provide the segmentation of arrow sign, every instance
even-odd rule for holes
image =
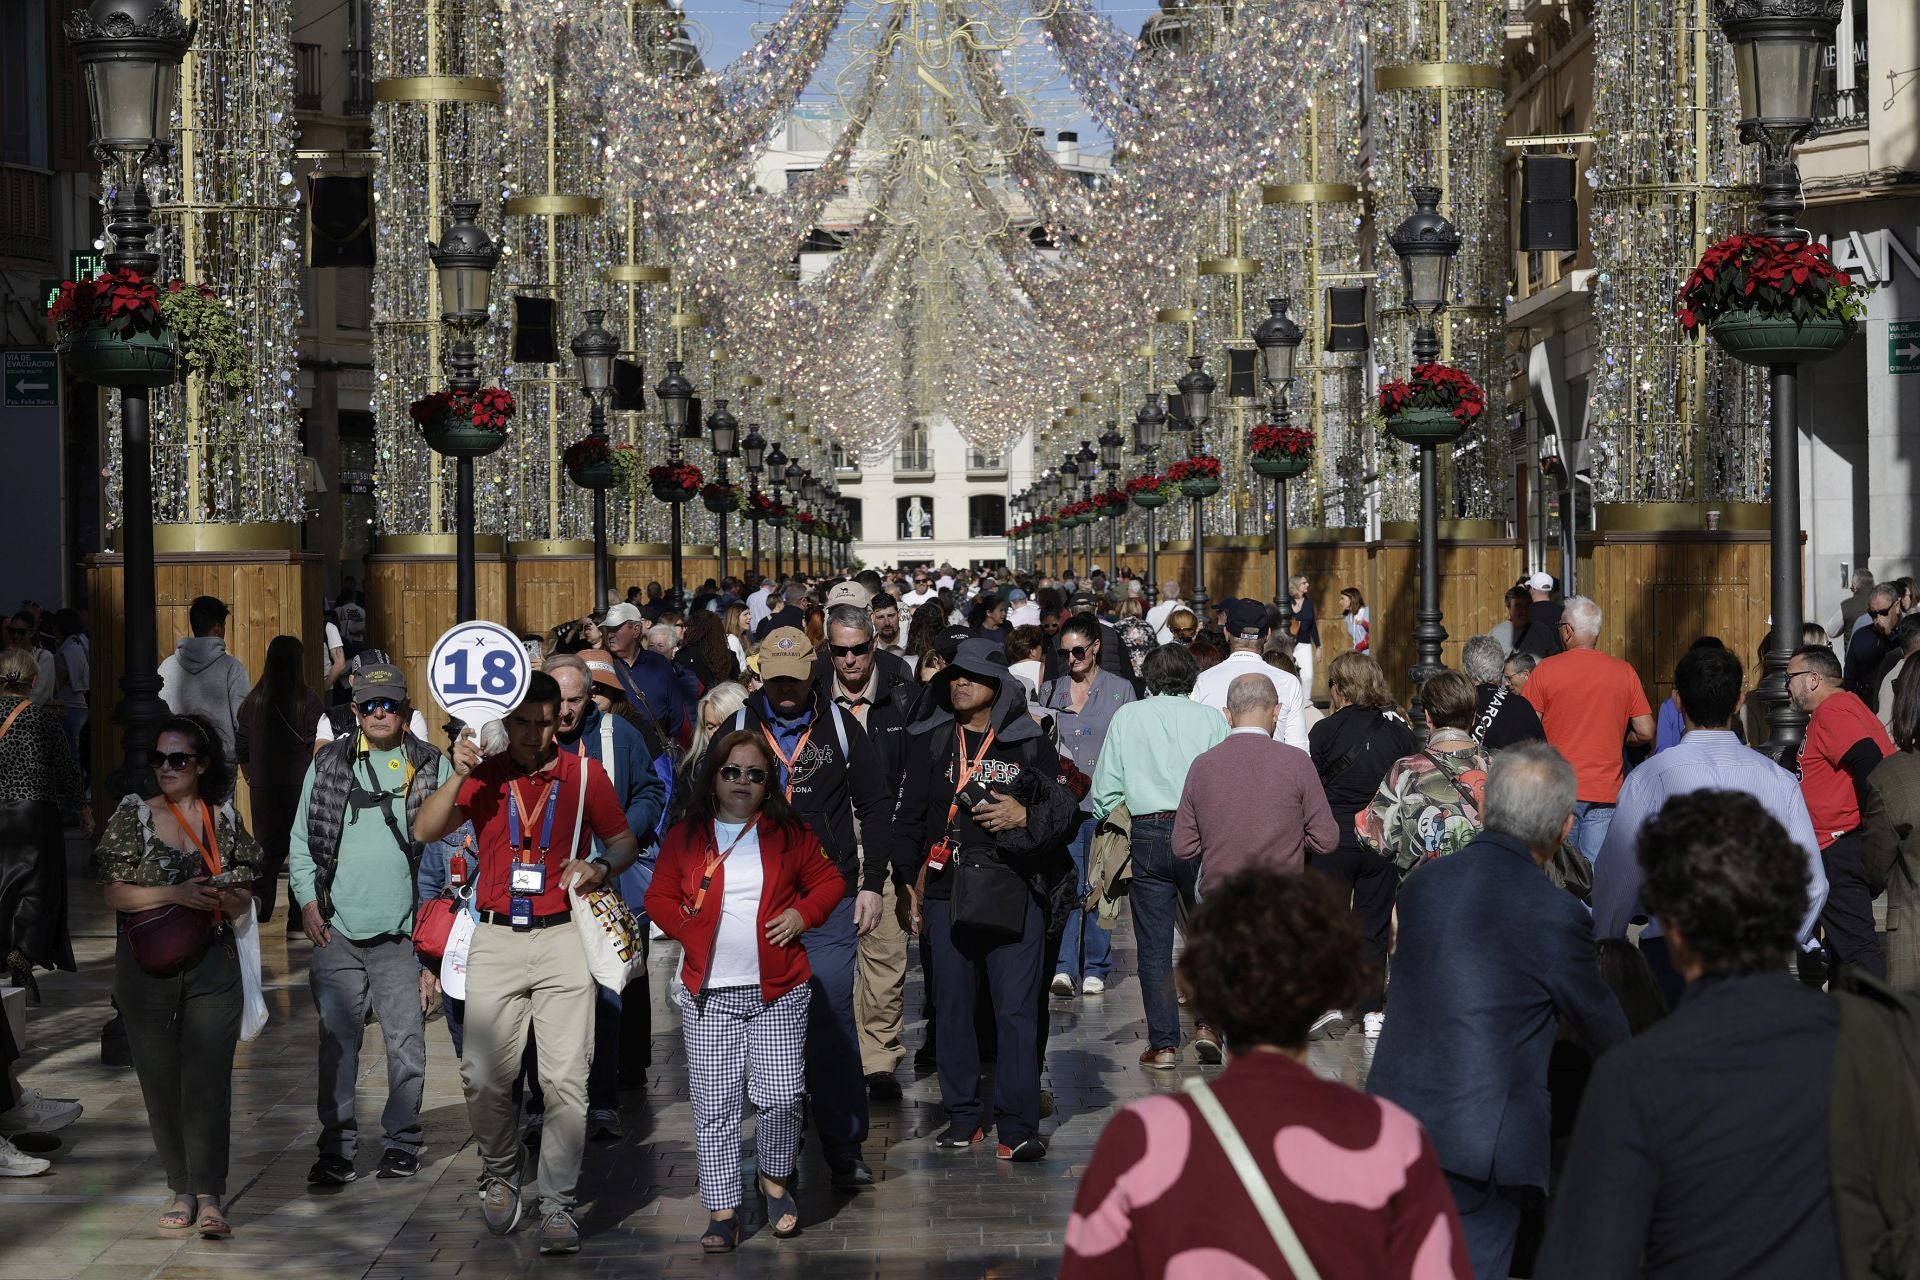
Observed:
[[[50,384],[45,382],[30,382],[23,379],[13,383],[13,389],[17,392],[23,393],[31,391],[37,391],[44,392],[50,390]]]
[[[1903,320],[1888,322],[1887,371],[1889,375],[1920,374],[1920,321]]]
[[[4,352],[4,372],[0,379],[0,407],[15,408],[48,408],[57,406],[57,358],[52,351],[25,350]]]

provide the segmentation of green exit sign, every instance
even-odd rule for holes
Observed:
[[[1920,321],[1891,321],[1888,326],[1888,374],[1893,375],[1920,373]]]

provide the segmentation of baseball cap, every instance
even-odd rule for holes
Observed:
[[[814,648],[804,631],[793,627],[783,627],[771,631],[761,643],[759,651],[760,673],[763,679],[790,678],[804,680],[810,678],[813,670]]]
[[[1233,636],[1250,639],[1256,638],[1269,629],[1270,617],[1268,607],[1252,599],[1234,599],[1229,605],[1226,612],[1226,630]]]
[[[624,695],[624,688],[613,665],[612,655],[607,650],[589,649],[579,651],[575,655],[587,668],[592,685],[604,687],[611,693]]]
[[[953,659],[963,643],[978,638],[970,627],[962,626],[951,626],[936,634],[931,646],[934,650],[949,660]]]
[[[838,583],[828,591],[825,602],[828,609],[843,604],[866,608],[870,606],[871,594],[865,586],[856,581],[849,580]]]
[[[1531,590],[1547,592],[1554,590],[1555,582],[1552,576],[1544,572],[1536,572],[1528,577],[1525,581],[1525,585]]]
[[[1020,603],[1026,601],[1028,597],[1026,592],[1022,588],[1014,587],[1007,593],[1007,598],[1010,603]]]
[[[350,684],[350,697],[357,703],[364,695],[382,695],[404,700],[407,696],[407,684],[405,674],[399,667],[386,663],[370,663],[363,665],[353,673]]]
[[[1090,591],[1080,590],[1074,593],[1070,600],[1070,608],[1077,611],[1083,608],[1091,610],[1096,606],[1096,598]]]
[[[611,629],[630,623],[642,623],[645,619],[639,608],[629,602],[622,602],[612,606],[608,609],[602,624],[603,629]]]

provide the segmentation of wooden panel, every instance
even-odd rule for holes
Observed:
[[[431,739],[444,744],[441,715],[427,690],[427,659],[436,640],[457,621],[457,563],[453,556],[384,554],[369,557],[367,582],[368,646],[384,650],[407,673],[410,689],[419,691],[413,700],[428,721]],[[508,618],[505,562],[495,553],[475,557],[476,612],[480,618],[504,621]]]
[[[1447,638],[1441,650],[1444,665],[1458,670],[1461,650],[1467,639],[1486,632],[1505,618],[1504,593],[1524,571],[1523,553],[1516,545],[1502,542],[1442,542],[1439,547],[1440,602]],[[1397,541],[1377,544],[1374,554],[1374,589],[1367,598],[1371,616],[1372,650],[1397,698],[1404,704],[1412,694],[1409,672],[1418,658],[1412,633],[1419,599],[1419,544]]]
[[[226,625],[226,647],[257,680],[270,642],[281,633],[300,637],[306,648],[308,678],[316,689],[324,672],[324,627],[322,590],[325,568],[318,556],[291,552],[228,553],[174,553],[157,555],[155,570],[157,656],[162,661],[176,650],[179,639],[192,634],[186,618],[192,599],[205,594],[226,602],[231,612]],[[94,777],[102,779],[118,767],[125,745],[111,715],[121,698],[124,643],[123,577],[121,556],[103,553],[86,559],[93,672],[90,712]],[[96,803],[109,812],[119,799],[96,787]],[[241,813],[246,814],[244,785],[240,797]]]
[[[510,627],[520,634],[544,634],[560,624],[583,616],[593,609],[593,560],[591,555],[567,556],[516,557],[508,561]]]

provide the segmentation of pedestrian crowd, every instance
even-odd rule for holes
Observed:
[[[846,575],[707,582],[687,600],[650,583],[528,641],[535,668],[519,706],[489,725],[434,724],[348,583],[330,611],[318,690],[299,638],[273,637],[257,682],[225,648],[226,606],[203,597],[159,674],[170,711],[149,758],[151,785],[111,806],[93,860],[119,924],[112,994],[172,1196],[158,1227],[222,1238],[235,1045],[258,1030],[259,930],[285,901],[285,930],[305,938],[318,1033],[316,1188],[419,1171],[428,1020],[443,1019],[459,1059],[487,1229],[506,1235],[530,1216],[541,1253],[576,1252],[583,1148],[622,1136],[621,1098],[652,1066],[648,948],[675,949],[666,1006],[683,1037],[707,1253],[733,1251],[753,1220],[782,1240],[806,1228],[792,1185],[809,1129],[836,1190],[867,1188],[871,1109],[900,1101],[902,1063],[936,1075],[944,1121],[930,1145],[1021,1164],[1049,1157],[1048,1011],[1119,983],[1114,931],[1130,928],[1145,1023],[1137,1063],[1149,1074],[1226,1063],[1123,1108],[1100,1136],[1066,1229],[1063,1276],[1910,1276],[1920,1250],[1920,890],[1907,855],[1920,811],[1920,681],[1905,678],[1920,635],[1908,585],[1860,582],[1830,629],[1810,628],[1783,675],[1806,729],[1791,770],[1758,751],[1748,670],[1718,638],[1696,638],[1670,671],[1644,672],[1610,653],[1602,607],[1533,573],[1505,593],[1506,619],[1397,702],[1359,588],[1339,591],[1341,644],[1326,654],[1309,577],[1291,578],[1284,612],[1251,598],[1201,602],[1126,572],[1012,576],[927,565]],[[62,811],[93,832],[84,761],[86,653],[81,619],[20,614],[0,655],[0,897],[9,971],[69,967]],[[0,1174],[48,1170],[4,1136],[52,1132],[80,1113],[21,1084],[8,1037]],[[355,1110],[364,1027],[380,1026],[388,1083],[377,1139]],[[1311,1043],[1358,1035],[1369,1069],[1363,1092],[1308,1069]],[[909,1044],[908,975],[918,966],[925,1033]],[[755,1112],[755,1173],[743,1186],[741,1143],[747,1103]]]

